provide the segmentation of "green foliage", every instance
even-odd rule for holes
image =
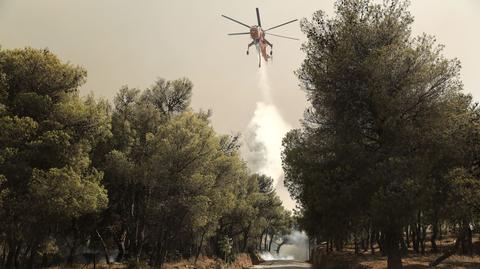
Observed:
[[[33,92],[41,96],[49,96],[55,99],[61,97],[64,93],[75,92],[77,88],[85,82],[86,72],[83,68],[73,66],[67,63],[63,63],[52,53],[46,49],[40,50],[29,48],[24,49],[2,50],[0,57],[0,73],[2,74],[4,85],[3,89],[6,89],[7,95],[7,105],[11,106],[20,93],[24,93]]]
[[[440,217],[445,218],[445,197],[452,197],[461,204],[449,203],[457,209],[467,214],[472,205],[458,197],[473,197],[475,192],[462,193],[466,185],[475,190],[478,179],[473,176],[459,177],[446,176],[456,168],[463,167],[468,171],[474,168],[476,147],[472,148],[478,138],[478,118],[471,104],[471,97],[461,94],[462,84],[459,78],[460,64],[456,59],[446,59],[442,54],[443,46],[437,45],[433,37],[426,35],[411,37],[411,26],[413,18],[407,9],[409,3],[402,1],[386,1],[381,5],[368,0],[344,0],[337,2],[335,17],[329,18],[321,11],[315,13],[311,21],[303,20],[302,29],[309,39],[303,47],[306,58],[297,73],[306,91],[311,107],[306,110],[302,129],[290,131],[284,139],[283,158],[287,187],[301,205],[300,222],[310,235],[340,246],[366,228],[382,234],[389,260],[389,268],[398,268],[401,264],[398,247],[401,240],[404,227],[408,227],[415,219],[420,222],[424,216],[437,224]]]
[[[101,187],[99,183],[104,174],[95,171],[83,178],[70,167],[65,167],[60,169],[56,168],[52,168],[46,171],[34,169],[32,173],[32,180],[30,187],[33,197],[41,206],[38,211],[44,211],[52,218],[57,218],[68,217],[72,218],[93,212],[96,212],[106,207],[108,202],[106,190]]]
[[[192,82],[185,78],[172,81],[166,81],[162,79],[157,80],[155,84],[151,88],[145,95],[146,98],[151,99],[151,101],[160,111],[164,115],[169,115],[174,113],[178,113],[184,111],[189,107],[192,91],[193,86]]]
[[[448,178],[450,190],[446,199],[448,218],[451,222],[460,224],[465,222],[470,223],[475,222],[480,213],[480,180],[474,176],[465,169],[458,168],[451,171],[446,177]]]
[[[249,175],[245,162],[240,158],[238,136],[217,135],[209,123],[210,112],[194,112],[189,108],[193,84],[186,78],[170,81],[158,79],[151,88],[142,91],[122,86],[114,100],[112,108],[106,100],[97,99],[90,95],[81,98],[76,90],[85,82],[86,73],[82,68],[63,63],[49,51],[26,48],[15,50],[0,50],[0,164],[0,247],[6,255],[0,267],[13,268],[16,263],[34,268],[40,265],[36,254],[42,254],[42,266],[46,266],[50,256],[64,258],[66,263],[72,264],[80,249],[103,249],[107,257],[112,246],[118,246],[117,262],[129,261],[130,268],[143,268],[183,257],[197,257],[202,253],[210,255],[220,255],[231,260],[237,252],[260,247],[258,240],[283,236],[289,232],[292,225],[290,214],[284,210],[279,199],[273,191],[272,179],[262,175]]]
[[[97,102],[91,97],[84,99],[77,96],[76,89],[84,82],[86,73],[83,69],[62,63],[56,56],[46,50],[26,49],[0,50],[0,101],[2,105],[0,117],[0,173],[2,180],[0,191],[0,224],[10,239],[3,244],[4,248],[13,249],[27,247],[34,253],[50,240],[55,227],[83,215],[95,213],[106,208],[108,201],[106,190],[101,183],[104,174],[92,167],[90,156],[92,150],[99,142],[104,141],[110,136],[110,120],[105,102]],[[19,255],[12,252],[6,262],[7,269]]]
[[[233,239],[232,254],[259,246],[256,240],[268,227],[269,234],[288,233],[291,225],[290,218],[273,192],[272,179],[259,175],[248,176],[247,166],[239,157],[238,136],[219,136],[211,127],[208,112],[194,112],[189,109],[192,85],[187,79],[168,81],[160,79],[151,88],[144,91],[122,87],[114,100],[115,105],[112,115],[112,150],[108,153],[102,166],[105,172],[105,185],[108,189],[110,204],[104,218],[112,225],[113,237],[118,245],[124,245],[135,260],[149,259],[150,264],[158,266],[167,260],[193,255],[198,258],[201,253],[223,255],[218,239],[226,236]]]
[[[233,240],[227,236],[225,236],[220,239],[219,244],[220,249],[224,256],[224,260],[228,262],[230,260],[230,256],[231,256],[233,252],[232,253],[233,244]]]

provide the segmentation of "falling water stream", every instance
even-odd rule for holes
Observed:
[[[248,125],[244,143],[246,146],[246,159],[252,172],[265,174],[273,178],[273,186],[277,186],[277,184],[283,177],[283,172],[281,159],[282,139],[287,132],[292,128],[282,117],[274,103],[272,97],[272,85],[269,79],[268,71],[265,61],[258,70],[258,87],[262,95],[261,100],[257,102],[253,116]],[[291,259],[300,260],[306,260],[308,257],[308,239],[304,232],[294,231],[288,237],[290,243],[282,246],[279,254],[273,253],[263,253],[261,257],[267,260]]]

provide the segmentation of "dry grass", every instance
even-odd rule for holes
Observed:
[[[196,263],[193,259],[185,260],[183,260],[176,262],[165,263],[162,267],[162,269],[188,269],[190,268],[205,269],[220,267],[216,265],[223,265],[223,261],[218,259],[214,259],[206,257],[200,256]]]
[[[328,258],[324,259],[323,262],[314,267],[318,269],[331,269],[335,268],[342,269],[387,269],[387,262],[386,258],[378,255],[354,255],[351,253],[343,252],[341,253],[333,253],[328,255]],[[434,268],[449,269],[480,269],[480,256],[452,256]],[[421,269],[430,268],[429,263],[437,258],[439,255],[429,254],[427,255],[412,255],[402,258],[404,269]]]
[[[325,267],[321,265],[315,267],[327,268],[364,269],[387,269],[387,262],[386,257],[382,257],[379,253],[378,246],[376,249],[376,254],[372,255],[369,251],[364,252],[358,255],[354,255],[354,250],[353,246],[347,246],[344,252],[335,252],[328,254],[328,258],[323,261],[329,265]],[[411,251],[401,259],[405,269],[418,269],[431,268],[428,264],[437,258],[448,248],[454,244],[455,239],[451,237],[436,242],[441,253],[430,253],[430,243],[426,242],[426,255],[416,254]],[[465,256],[455,255],[450,257],[434,268],[449,269],[480,269],[480,241],[476,240],[474,243],[474,256]]]
[[[223,260],[219,259],[214,259],[207,257],[200,256],[195,264],[194,259],[183,260],[176,262],[165,263],[162,267],[162,269],[224,269],[243,269],[252,266],[252,263],[249,256],[246,254],[239,254],[233,262],[227,265]],[[95,268],[102,269],[126,269],[128,265],[120,264],[116,264],[108,265],[103,263],[101,264],[97,264]],[[61,267],[63,266],[50,267],[47,269],[89,269],[93,268],[93,264],[88,266],[80,265],[76,265],[72,267]]]
[[[476,269],[480,268],[480,257],[476,256],[472,257],[466,256],[452,256],[444,261],[439,265],[434,268],[451,269]],[[410,255],[402,259],[403,264],[405,269],[419,269],[430,268],[429,263],[434,260],[439,256],[430,254],[428,255]],[[387,268],[387,264],[386,257],[372,256],[368,257],[362,257],[358,259],[357,263],[365,268],[374,269],[383,269]]]
[[[93,268],[93,264],[92,264],[88,266],[82,265],[76,265],[68,267],[66,266],[58,266],[48,267],[48,269],[82,269],[80,268],[87,269],[87,268],[89,269]],[[113,265],[101,264],[97,264],[96,267],[96,269],[125,269],[128,267],[125,265]]]

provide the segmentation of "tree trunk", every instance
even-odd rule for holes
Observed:
[[[386,254],[386,252],[384,244],[385,240],[385,236],[384,233],[377,233],[376,238],[376,240],[380,250],[382,256],[385,256]]]
[[[421,235],[420,240],[421,254],[424,255],[425,255],[425,249],[426,233],[426,228],[428,228],[424,225],[421,225]]]
[[[408,253],[408,248],[404,238],[403,237],[400,239],[401,249],[402,254],[404,254],[404,255]]]
[[[42,267],[47,267],[48,265],[48,255],[45,253],[43,253],[42,258]]]
[[[434,267],[436,266],[449,257],[456,253],[460,245],[460,242],[463,240],[464,234],[462,231],[461,233],[457,238],[455,243],[453,247],[452,247],[448,250],[442,255],[438,258],[429,264],[430,267]]]
[[[5,265],[5,269],[11,269],[13,268],[14,252],[15,252],[13,248],[12,250],[12,246],[13,245],[9,244],[9,248],[8,253],[6,259]]]
[[[249,224],[245,230],[244,229],[243,236],[243,247],[242,247],[244,252],[246,252],[247,251],[248,243],[249,234],[251,226],[251,223],[249,223]]]
[[[116,242],[118,249],[118,253],[115,259],[117,263],[118,262],[123,262],[126,251],[126,248],[125,243],[127,235],[127,231],[125,230],[123,230],[120,235],[117,239]]]
[[[206,227],[202,233],[201,237],[200,242],[197,249],[194,262],[196,264],[197,261],[199,257],[203,243],[204,237],[206,233],[206,229],[207,231]]]
[[[4,243],[2,246],[2,256],[0,262],[1,267],[0,268],[2,268],[4,266],[6,258],[6,256],[7,252],[6,254],[7,245]]]
[[[35,264],[35,259],[37,247],[36,245],[35,245],[30,248],[30,254],[28,267],[29,269],[33,269]]]
[[[413,229],[411,229],[412,241],[413,249],[415,253],[419,253],[419,241],[418,232],[419,230],[417,225],[415,223],[413,226]]]
[[[17,247],[16,251],[15,252],[14,258],[15,268],[17,269],[21,269],[20,262],[19,257],[20,259],[20,254],[22,246],[22,243],[20,242]]]
[[[473,244],[472,240],[473,235],[468,221],[465,221],[463,224],[462,231],[463,229],[463,237],[461,241],[461,244],[462,254],[467,255],[471,255],[473,252]]]
[[[359,248],[358,241],[356,233],[354,233],[354,248],[355,254],[359,254]]]
[[[262,250],[263,240],[264,232],[263,230],[260,236],[259,242],[259,246],[258,250],[262,251],[260,250]]]
[[[125,241],[120,241],[118,242],[117,243],[118,249],[118,253],[115,260],[120,263],[123,261],[125,254],[126,249],[125,246]]]
[[[342,240],[337,238],[336,240],[335,238],[335,250],[338,252],[342,251],[343,247],[343,242]]]
[[[272,234],[271,233],[270,238],[268,249],[269,253],[271,251],[271,247],[273,242],[274,235]]]
[[[387,256],[387,269],[403,269],[402,265],[401,254],[399,247],[401,235],[400,234],[401,229],[390,228],[392,229],[388,231],[385,234],[385,248]]]
[[[106,261],[107,264],[110,264],[110,257],[107,245],[106,244],[99,232],[98,230],[95,230],[98,237],[102,245],[102,249],[103,248]]]
[[[432,226],[432,231],[431,240],[431,249],[432,253],[438,253],[438,247],[436,243],[436,240],[438,236],[438,223],[436,220]]]
[[[409,226],[408,224],[405,228],[405,242],[408,250],[409,247],[410,249],[410,231]]]
[[[425,247],[424,243],[425,241],[425,237],[423,225],[422,220],[422,212],[419,210],[417,214],[416,236],[417,238],[417,253],[419,249],[422,255],[426,254],[425,253]]]
[[[375,244],[374,246],[375,242],[376,232],[373,230],[371,230],[370,233],[370,238],[369,242],[371,251],[371,254],[374,255],[375,253]]]
[[[67,260],[67,265],[73,265],[77,246],[76,243],[76,239],[74,239],[74,241],[71,247],[70,246],[69,254]]]
[[[471,228],[470,227],[469,225],[467,232],[468,232],[467,237],[467,241],[468,245],[469,255],[473,255],[473,232]]]
[[[72,231],[71,229],[73,240],[72,245],[71,245],[69,250],[69,254],[67,258],[67,265],[69,266],[73,265],[78,243],[79,233],[79,228],[78,228],[76,219],[73,219],[72,222]]]
[[[168,250],[167,247],[164,247],[161,252],[160,256],[160,260],[158,265],[158,269],[159,267],[160,269],[163,264],[167,259],[168,254]]]
[[[280,248],[287,242],[285,240],[283,241],[277,246],[276,253],[279,254]]]
[[[266,230],[265,234],[264,245],[264,249],[262,250],[266,251],[268,250],[268,246],[267,248],[268,242],[268,230]]]
[[[444,225],[440,224],[438,226],[438,240],[442,240],[444,239],[443,234],[443,229],[442,229],[443,227],[442,226]]]
[[[154,251],[151,253],[153,253],[152,262],[153,265],[156,266],[160,263],[160,260],[161,254],[163,250],[163,241],[164,243],[163,236],[163,232],[161,232],[161,235],[157,241]]]

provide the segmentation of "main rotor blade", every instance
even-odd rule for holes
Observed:
[[[270,28],[266,30],[265,31],[265,32],[271,30],[285,25],[293,22],[298,21],[298,19],[295,19],[284,23]]]
[[[250,28],[250,26],[244,23],[229,17],[224,15],[220,15],[223,17],[230,20],[242,25],[248,28]]]
[[[270,33],[266,33],[266,35],[270,35],[283,38],[295,40],[299,40],[300,39],[286,36],[284,36]]]
[[[261,23],[259,10],[260,9],[256,8],[256,12],[257,18],[258,26],[261,27]]]
[[[249,32],[243,32],[239,33],[230,33],[227,35],[247,35],[251,33]]]

